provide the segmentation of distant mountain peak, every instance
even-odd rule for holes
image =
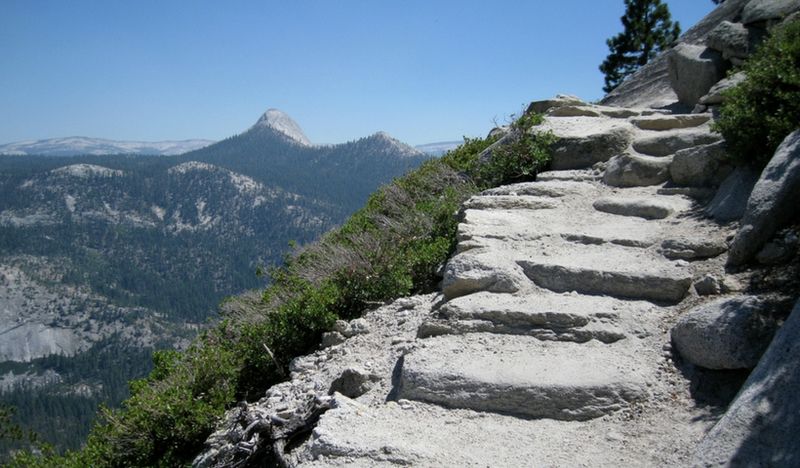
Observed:
[[[382,152],[388,154],[395,154],[401,157],[413,157],[424,156],[424,153],[400,141],[384,131],[378,131],[365,139],[366,141],[370,141],[379,146],[374,150],[377,152]]]
[[[252,128],[269,128],[282,134],[297,143],[304,146],[312,146],[311,142],[306,136],[301,128],[289,115],[278,109],[270,108],[263,114]]]

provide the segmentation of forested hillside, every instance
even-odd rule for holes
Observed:
[[[291,244],[304,245],[345,219],[376,187],[423,161],[427,157],[383,134],[340,145],[318,147],[298,144],[272,127],[261,125],[197,152],[167,157],[117,156],[47,157],[0,156],[0,335],[5,343],[0,347],[0,401],[17,406],[17,419],[60,448],[75,447],[84,438],[97,403],[118,404],[127,394],[127,382],[150,371],[152,349],[180,346],[215,319],[217,304],[227,296],[266,284],[260,272],[280,263]],[[54,414],[61,423],[52,425]]]

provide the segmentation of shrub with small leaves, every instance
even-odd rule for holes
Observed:
[[[737,162],[765,166],[783,139],[794,130],[800,127],[800,19],[787,24],[775,28],[770,36],[744,65],[743,69],[747,76],[744,81],[726,92],[719,118],[713,128],[720,132],[727,142],[729,152]]]
[[[514,183],[535,180],[537,174],[547,168],[551,160],[551,146],[557,138],[550,132],[533,132],[532,128],[542,123],[543,118],[540,114],[523,114],[510,125],[510,131],[508,139],[499,143],[492,151],[490,157],[479,166],[476,172],[477,178],[483,187],[490,187],[508,183]]]

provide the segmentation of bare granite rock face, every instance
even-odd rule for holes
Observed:
[[[691,310],[681,318],[671,331],[672,338],[678,352],[691,363],[709,369],[738,369],[755,367],[769,343],[777,327],[775,321],[759,315],[759,311],[766,309],[763,299],[751,296],[737,296],[728,298],[723,298]]]
[[[756,171],[749,167],[737,167],[725,178],[715,194],[713,198],[706,208],[706,213],[714,219],[720,222],[727,222],[739,220],[745,212],[748,200],[759,175]]]
[[[661,54],[634,73],[619,86],[603,98],[599,104],[626,107],[652,107],[659,108],[672,104],[677,100],[677,96],[670,85],[666,54]],[[743,8],[750,0],[726,0],[700,21],[684,33],[679,39],[679,44],[704,45],[709,34],[723,21],[737,22]]]
[[[800,387],[800,362],[797,358],[800,351],[800,302],[798,302],[785,324],[781,328],[721,420],[712,428],[695,450],[691,466],[798,466],[800,462],[800,447],[797,443],[797,434],[800,429],[800,400],[796,397]]]
[[[752,259],[765,243],[782,227],[797,218],[800,199],[800,129],[787,136],[761,174],[749,197],[740,228],[732,242],[728,265],[740,265]]]

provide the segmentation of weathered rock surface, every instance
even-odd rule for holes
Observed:
[[[751,0],[743,7],[741,22],[746,25],[754,23],[779,20],[784,18],[795,12],[800,10],[800,1],[796,0]]]
[[[681,203],[666,199],[652,198],[637,198],[605,197],[597,200],[593,203],[593,207],[597,210],[618,215],[640,217],[646,219],[662,219],[667,217],[674,213],[677,209],[683,208],[684,209],[688,208],[687,203]]]
[[[660,132],[654,135],[640,138],[633,142],[633,148],[638,152],[646,155],[655,156],[666,156],[674,153],[680,150],[690,148],[695,146],[713,143],[721,140],[721,136],[709,132],[708,129],[686,129]]]
[[[733,169],[726,161],[727,155],[723,141],[712,144],[689,148],[676,152],[672,160],[669,170],[672,181],[680,185],[704,187],[702,186],[718,186]]]
[[[707,274],[695,282],[693,286],[699,296],[718,295],[723,291],[723,284],[713,275]]]
[[[444,304],[431,319],[424,322],[420,327],[418,336],[422,338],[435,335],[483,332],[532,336],[540,340],[585,342],[594,339],[608,344],[625,338],[627,333],[638,329],[636,322],[642,322],[642,314],[647,314],[652,307],[648,302],[622,301],[605,297],[594,297],[566,294],[544,294],[516,295],[479,292],[454,299]]]
[[[430,402],[447,406],[528,417],[570,420],[583,420],[597,417],[620,409],[631,402],[645,398],[647,376],[635,371],[635,366],[622,364],[636,358],[630,349],[589,342],[581,345],[571,343],[547,342],[527,337],[474,333],[461,337],[445,336],[426,339],[424,348],[406,355],[402,364],[399,392],[400,397]]]
[[[372,388],[374,380],[380,380],[380,377],[374,374],[371,374],[358,367],[349,367],[343,371],[341,375],[332,382],[329,392],[330,394],[339,393],[350,398],[356,398],[368,392]]]
[[[738,167],[724,180],[706,209],[707,214],[714,219],[720,222],[728,222],[740,219],[744,213],[751,193],[756,182],[759,176],[757,172],[747,167]]]
[[[754,367],[767,347],[777,327],[775,322],[758,314],[765,308],[763,301],[753,296],[737,296],[730,298],[724,298],[694,309],[683,316],[672,329],[672,338],[676,348],[683,358],[695,365],[710,369],[737,369]]]
[[[677,98],[670,85],[667,66],[667,59],[666,54],[661,54],[631,75],[619,86],[601,100],[601,104],[632,107],[662,107],[673,103]],[[715,9],[699,22],[686,31],[679,39],[680,43],[699,45],[705,44],[706,39],[711,31],[722,21],[738,21],[742,8],[750,0],[727,0],[718,5]]]
[[[700,98],[706,94],[712,86],[725,76],[726,66],[721,54],[715,50],[699,46],[690,45],[684,43],[675,47],[667,57],[670,83],[680,102],[689,106],[693,106],[699,102]]]
[[[503,267],[498,263],[497,253],[482,249],[472,249],[458,254],[447,263],[442,284],[442,290],[447,298],[452,298],[478,291],[488,291],[500,293],[518,291],[525,282],[525,278],[520,268],[511,261],[505,261]]]
[[[743,72],[738,72],[721,80],[711,87],[707,94],[700,99],[700,103],[706,105],[718,105],[724,103],[724,92],[741,83],[746,78],[746,74]]]
[[[658,131],[676,129],[697,127],[708,122],[712,116],[708,114],[680,114],[676,115],[654,115],[634,118],[630,121],[637,127],[644,130],[654,130]]]
[[[671,259],[678,259],[689,260],[715,257],[725,252],[728,248],[725,242],[721,239],[697,237],[681,237],[683,238],[667,239],[661,243],[661,251],[664,256]]]
[[[672,157],[658,157],[644,156],[631,153],[623,153],[610,159],[602,180],[609,185],[619,187],[631,187],[657,185],[665,182],[669,179]]]
[[[787,136],[761,174],[749,197],[740,228],[731,245],[728,261],[728,265],[740,265],[749,261],[774,234],[784,225],[797,218],[800,199],[800,129]]]
[[[632,137],[632,126],[627,122],[616,119],[594,119],[590,117],[563,117],[548,119],[538,130],[551,131],[558,137],[558,141],[553,145],[553,160],[551,166],[553,170],[577,169],[589,167],[598,162],[606,161],[613,156],[625,151],[631,143]]]
[[[798,302],[787,321],[779,331],[763,356],[722,418],[696,448],[693,462],[693,466],[798,466],[800,462],[800,446],[797,442],[797,435],[800,430],[800,400],[796,397],[800,389],[800,333],[800,302]]]
[[[572,107],[578,106],[578,107],[587,105],[586,103],[576,96],[568,95],[561,95],[561,94],[552,99],[537,101],[530,103],[525,113],[533,113],[542,114],[552,109],[556,109],[569,106]]]
[[[599,117],[603,115],[600,111],[593,108],[593,106],[579,105],[566,105],[564,106],[551,108],[547,111],[547,115],[555,117],[577,117],[581,116],[590,117]]]
[[[753,50],[756,44],[755,36],[752,40],[750,32],[742,23],[734,23],[727,21],[722,21],[709,35],[706,42],[708,47],[713,49],[722,53],[723,58],[728,59],[734,57],[744,59],[748,57]]]
[[[550,257],[533,260],[522,260],[520,264],[528,277],[539,286],[559,292],[575,291],[579,293],[609,295],[616,297],[671,302],[678,302],[685,297],[691,284],[691,278],[666,262],[659,264],[626,251],[617,251],[618,256],[611,265],[603,266],[604,263],[608,263],[609,257],[603,254],[585,255],[575,258],[567,256]],[[638,264],[627,263],[639,261]]]
[[[790,229],[784,229],[770,241],[766,243],[756,256],[756,259],[759,263],[769,265],[783,263],[791,258],[797,250],[800,239],[797,233]]]

